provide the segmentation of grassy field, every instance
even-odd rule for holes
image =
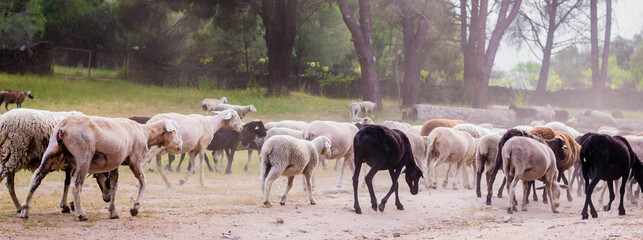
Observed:
[[[87,76],[88,69],[84,67],[72,67],[68,66],[54,65],[53,68],[53,72],[56,74],[70,75],[74,75],[83,77]],[[123,75],[123,71],[119,70],[99,68],[92,68],[90,74],[91,77],[110,78],[121,78]]]
[[[239,90],[201,90],[190,87],[162,87],[145,85],[117,79],[109,81],[97,81],[85,79],[75,80],[66,80],[54,76],[16,75],[0,74],[0,83],[2,88],[19,89],[26,91],[31,91],[34,95],[34,99],[28,99],[23,103],[23,107],[56,111],[80,111],[86,114],[112,117],[149,116],[159,113],[169,112],[188,113],[201,113],[200,101],[204,98],[219,98],[225,95],[230,103],[242,105],[254,104],[259,112],[249,114],[248,119],[274,120],[293,119],[308,121],[318,119],[349,120],[349,115],[347,109],[349,99],[329,99],[297,92],[292,92],[289,97],[272,98],[264,97],[265,89],[258,88]],[[384,106],[393,105],[393,101],[387,101]]]

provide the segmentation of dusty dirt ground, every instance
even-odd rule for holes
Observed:
[[[244,153],[239,153],[231,175],[206,172],[207,189],[200,188],[196,174],[183,186],[176,185],[185,172],[168,174],[175,185],[168,190],[157,173],[146,173],[148,183],[139,216],[131,217],[129,212],[137,193],[137,182],[127,167],[122,167],[116,201],[120,219],[109,220],[107,204],[102,201],[94,178],[86,178],[82,199],[89,221],[79,223],[73,215],[60,213],[59,204],[62,193],[63,173],[50,173],[34,196],[29,219],[25,220],[18,218],[5,187],[0,187],[0,239],[90,238],[95,239],[322,239],[513,239],[643,239],[643,208],[626,201],[627,216],[618,217],[618,200],[613,203],[611,211],[605,212],[595,199],[594,204],[600,209],[598,219],[581,220],[582,199],[573,194],[574,202],[567,202],[563,195],[559,214],[552,213],[549,205],[540,201],[529,204],[527,212],[519,211],[511,215],[507,213],[508,200],[505,193],[503,198],[494,197],[492,206],[484,205],[484,199],[476,197],[474,190],[453,190],[451,182],[446,189],[441,187],[442,177],[437,190],[427,190],[423,187],[418,195],[412,196],[401,175],[400,180],[400,197],[405,211],[396,210],[393,195],[383,213],[371,211],[367,190],[359,188],[359,197],[363,215],[354,214],[351,176],[345,176],[342,188],[336,188],[339,171],[316,169],[317,185],[314,195],[318,205],[309,205],[299,176],[289,195],[285,206],[280,206],[278,197],[285,188],[286,178],[282,177],[274,183],[271,197],[273,208],[265,208],[261,203],[261,192],[258,179],[259,172],[256,154],[248,172],[243,171]],[[378,202],[390,186],[390,178],[386,172],[379,172],[374,182]],[[22,171],[17,177],[18,195],[21,201],[25,198],[31,173]],[[519,203],[522,198],[520,186],[517,191]],[[496,181],[496,190],[501,182]]]

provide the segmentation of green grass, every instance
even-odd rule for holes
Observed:
[[[84,67],[72,67],[66,66],[54,65],[53,69],[54,73],[58,74],[71,75],[75,75],[85,77],[87,76],[88,69]],[[114,78],[119,78],[123,76],[123,71],[119,70],[99,68],[92,68],[90,75],[91,77]]]
[[[203,98],[219,98],[225,95],[231,104],[247,105],[252,103],[258,109],[258,113],[251,113],[247,116],[247,120],[255,119],[268,120],[294,119],[308,121],[317,119],[350,120],[347,108],[348,99],[329,99],[297,92],[292,92],[290,96],[276,98],[264,97],[265,89],[256,88],[239,90],[201,90],[191,87],[162,87],[146,85],[118,79],[110,81],[97,81],[85,79],[75,80],[69,80],[61,79],[55,76],[19,75],[0,74],[0,83],[3,88],[31,91],[34,95],[34,99],[26,99],[22,106],[26,108],[31,108],[55,111],[80,111],[89,115],[97,115],[110,117],[151,116],[155,114],[167,112],[174,112],[186,114],[202,112],[200,104]]]

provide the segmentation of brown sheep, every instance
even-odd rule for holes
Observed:
[[[0,91],[0,106],[4,101],[5,103],[5,109],[8,110],[8,104],[12,103],[16,104],[18,108],[21,108],[21,105],[24,101],[26,96],[27,97],[33,99],[33,95],[30,91],[26,92],[20,90],[10,89],[7,89]]]
[[[442,119],[433,119],[426,121],[423,125],[421,131],[421,136],[428,136],[432,130],[438,127],[446,127],[451,128],[458,124],[464,124],[468,122],[462,120]]]
[[[568,180],[565,175],[564,172],[572,167],[576,164],[580,162],[580,151],[581,147],[571,135],[565,132],[555,131],[556,135],[562,138],[566,142],[567,149],[564,149],[565,154],[565,158],[561,160],[557,158],[557,162],[556,165],[559,171],[558,182],[562,179],[564,184],[569,185]],[[568,201],[572,202],[571,192],[570,194],[570,189],[567,189],[567,195]]]
[[[545,140],[549,140],[553,139],[556,135],[555,131],[552,129],[548,127],[544,127],[541,126],[537,127],[536,127],[529,131],[529,132],[538,136],[539,136]]]

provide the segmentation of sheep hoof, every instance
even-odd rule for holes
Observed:
[[[133,216],[133,217],[138,215],[138,209],[136,208],[131,208],[130,211],[131,216]]]
[[[117,215],[113,216],[110,216],[110,219],[119,219],[119,216]]]
[[[608,205],[607,205],[603,207],[604,211],[608,211],[612,208]]]
[[[573,199],[570,194],[569,196],[568,194],[567,198],[568,202],[572,202],[573,200]]]
[[[597,218],[598,216],[597,212],[595,211],[591,211],[592,218]]]
[[[62,207],[61,213],[70,213],[70,209],[69,207],[65,205],[65,206]]]
[[[557,210],[553,210],[553,213],[558,214],[560,212]]]
[[[355,213],[358,214],[362,214],[361,208],[357,207],[356,209],[355,207]]]
[[[509,214],[513,214],[512,208],[510,207],[509,206],[507,210]]]
[[[70,202],[70,207],[71,211],[75,211],[75,206],[74,202]]]
[[[586,213],[582,213],[582,220],[587,220],[589,217],[590,216]]]
[[[185,182],[185,180],[184,179],[180,179],[179,181],[179,185],[183,185]]]
[[[285,204],[286,203],[282,201],[281,203],[280,201],[280,205],[284,206]]]
[[[523,205],[521,209],[523,211],[527,211],[527,207]]]
[[[626,215],[625,210],[621,210],[623,211],[619,210],[619,216],[625,216]]]
[[[400,210],[404,210],[404,208],[402,204],[398,204],[400,205],[396,205],[397,209]]]
[[[381,203],[378,208],[380,212],[384,212],[385,208],[385,203]]]
[[[244,168],[245,173],[246,171],[247,173],[248,168],[246,165]]]
[[[542,200],[543,204],[548,204],[548,200],[544,199],[543,198],[543,202]],[[537,201],[537,200],[536,199],[536,201]]]
[[[372,210],[377,212],[378,211],[378,207],[377,204],[372,204],[371,209],[372,207]]]
[[[79,221],[86,221],[89,219],[84,215],[80,215],[77,217]]]
[[[266,201],[263,203],[265,207],[270,208],[272,206],[270,202]]]
[[[454,185],[453,190],[458,190],[458,187],[455,187]]]
[[[147,170],[150,172],[154,172],[154,170],[150,168],[150,169]]]
[[[310,204],[311,205],[316,205],[316,202],[315,201],[311,201]]]

